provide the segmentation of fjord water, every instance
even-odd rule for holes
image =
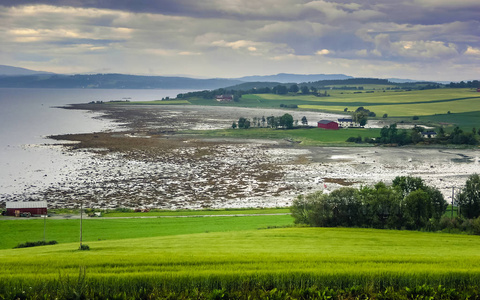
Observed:
[[[60,173],[64,174],[75,170],[77,162],[83,158],[81,154],[73,156],[62,153],[62,149],[53,145],[54,141],[46,138],[47,135],[96,132],[115,129],[116,125],[112,122],[96,118],[99,114],[84,111],[63,109],[57,107],[75,103],[84,103],[92,101],[103,101],[118,100],[128,98],[132,101],[144,101],[161,99],[165,97],[174,97],[179,93],[186,92],[178,90],[121,90],[69,89],[29,89],[1,88],[0,93],[0,203],[9,200],[9,194],[25,193],[26,198],[30,189],[44,188],[57,180]]]

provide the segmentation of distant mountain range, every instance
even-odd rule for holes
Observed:
[[[306,75],[302,74],[295,74],[281,73],[276,75],[256,76],[249,76],[238,78],[237,79],[244,82],[267,82],[290,83],[295,83],[312,82],[324,80],[336,80],[349,79],[354,77],[341,74],[310,74]]]
[[[229,78],[195,79],[196,78],[169,76],[148,76],[117,74],[92,74],[64,75],[32,70],[4,65],[0,65],[0,87],[15,88],[92,88],[115,89],[179,89],[208,90],[221,88],[242,86],[244,88],[259,83],[263,86],[274,86],[279,84],[310,83],[329,80],[347,80],[354,79],[354,77],[341,74],[294,74],[282,73],[274,75],[258,76],[247,76],[239,78]],[[397,83],[414,82],[414,80],[404,79],[392,79],[388,81]]]
[[[23,68],[8,66],[4,65],[0,65],[0,76],[23,76],[28,75],[49,74],[53,74],[55,73],[48,72],[36,71]]]

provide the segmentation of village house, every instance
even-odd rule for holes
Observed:
[[[219,102],[230,102],[234,101],[234,96],[230,94],[226,95],[218,95],[216,96],[216,100]]]
[[[47,214],[47,201],[27,201],[23,202],[6,202],[6,212],[7,216],[14,216],[18,217],[23,216],[38,216]]]
[[[424,131],[426,132],[422,132],[421,134],[423,138],[428,138],[428,139],[432,138],[436,138],[437,134],[435,131]]]
[[[319,129],[320,128],[334,130],[338,130],[339,128],[339,124],[337,122],[329,120],[322,120],[317,123]]]
[[[358,123],[354,122],[352,118],[340,118],[342,119],[338,119],[338,123],[341,128],[357,127],[361,127],[360,126]]]

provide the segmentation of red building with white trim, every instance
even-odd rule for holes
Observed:
[[[328,129],[333,130],[338,130],[339,128],[339,124],[337,122],[328,120],[322,120],[317,123],[318,124],[318,128]]]
[[[6,202],[7,216],[19,216],[23,213],[29,213],[33,216],[46,215],[47,213],[47,201],[28,201],[24,202]]]

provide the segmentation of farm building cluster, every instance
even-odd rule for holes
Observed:
[[[336,130],[340,128],[356,128],[361,127],[360,125],[351,118],[341,118],[336,121],[328,120],[322,120],[317,123],[317,127],[325,129]]]

